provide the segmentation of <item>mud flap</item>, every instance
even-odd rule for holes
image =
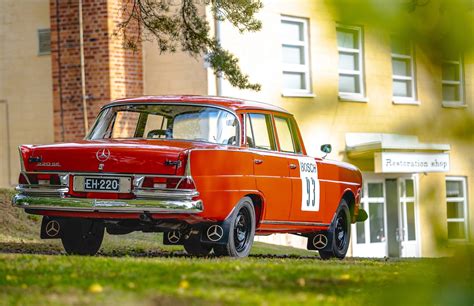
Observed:
[[[163,232],[163,244],[166,245],[183,245],[185,239],[185,235],[181,232],[177,230],[173,231],[169,231]]]
[[[222,245],[226,245],[228,241],[229,237],[230,226],[230,222],[228,219],[223,222],[207,224],[202,226],[201,231],[201,237],[200,241],[203,243],[212,244]]]
[[[44,216],[42,220],[41,226],[40,237],[42,239],[57,239],[61,238],[64,224],[62,220],[46,216]]]

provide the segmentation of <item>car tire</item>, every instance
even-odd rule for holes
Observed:
[[[346,201],[342,199],[337,211],[336,216],[331,227],[332,243],[331,250],[323,250],[319,251],[320,257],[325,260],[332,258],[344,259],[346,255],[349,245],[350,241],[351,229],[351,217],[349,208]]]
[[[87,255],[91,256],[96,254],[100,248],[103,240],[105,228],[102,222],[84,219],[72,219],[68,220],[65,220],[63,226],[63,231],[61,237],[63,246],[67,254],[72,255]]]
[[[252,247],[255,234],[256,219],[254,206],[252,200],[248,197],[244,197],[238,203],[229,219],[228,218],[229,224],[228,243],[224,245],[214,245],[214,254],[217,256],[244,257],[248,256]]]
[[[211,251],[212,249],[212,245],[205,244],[201,243],[200,238],[200,234],[194,234],[196,235],[191,235],[188,239],[183,242],[183,245],[185,250],[189,255],[196,256],[204,256],[208,255]]]

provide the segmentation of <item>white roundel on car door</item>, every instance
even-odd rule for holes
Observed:
[[[319,211],[320,199],[320,187],[318,178],[318,174],[317,165],[315,159],[310,157],[298,157],[299,162],[300,176],[302,184],[302,196],[301,211]]]

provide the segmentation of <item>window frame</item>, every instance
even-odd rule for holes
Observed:
[[[415,46],[412,40],[407,40],[409,47],[410,55],[394,53],[392,49],[391,50],[392,76],[392,102],[395,104],[405,104],[418,105],[420,104],[417,98],[417,79],[416,74],[415,51]],[[411,96],[407,97],[393,95],[393,90],[394,82],[398,80],[399,81],[407,81],[411,82]],[[405,60],[409,60],[410,70],[410,76],[395,75],[393,69],[393,59]],[[396,35],[392,35],[391,40],[397,37]]]
[[[37,33],[38,45],[38,54],[39,56],[46,55],[50,55],[51,53],[51,29],[49,28],[40,28],[42,29],[37,29]],[[46,34],[44,33],[49,33],[49,42],[50,40],[49,46],[49,50],[41,50],[41,35]]]
[[[245,128],[245,142],[244,144],[246,148],[259,151],[266,152],[278,151],[278,147],[276,139],[275,128],[273,122],[273,118],[271,113],[259,112],[248,112],[244,114],[245,120],[244,124]],[[269,137],[270,145],[270,149],[258,148],[256,146],[254,134],[253,129],[252,120],[249,116],[253,114],[260,115],[265,115],[265,120],[267,124],[267,132]],[[247,130],[247,122],[248,120],[251,130],[251,137],[254,143],[255,147],[248,146],[247,138],[249,134]]]
[[[350,25],[336,23],[336,42],[338,54],[338,92],[339,100],[345,101],[364,102],[368,102],[366,97],[365,78],[365,72],[364,49],[364,35],[362,26]],[[357,41],[358,43],[359,49],[340,47],[337,38],[337,34],[340,29],[344,29],[353,31],[357,31],[358,37]],[[359,76],[359,85],[360,91],[359,93],[347,92],[340,91],[339,82],[341,75]],[[359,70],[350,70],[340,69],[339,66],[340,53],[344,53],[357,54],[358,61],[359,65]]]
[[[274,126],[274,130],[276,137],[278,147],[278,151],[282,153],[288,154],[292,154],[301,155],[302,153],[299,138],[294,126],[293,118],[282,115],[273,115]],[[295,151],[285,151],[281,149],[281,147],[279,135],[276,125],[276,118],[284,120],[286,122],[289,129],[294,150]]]
[[[447,193],[447,181],[461,182],[463,190],[463,197],[455,197],[451,198],[446,195],[445,199],[446,207],[446,211],[450,202],[463,203],[463,218],[449,218],[446,213],[446,233],[448,241],[454,242],[459,241],[463,242],[469,240],[469,228],[468,223],[469,219],[468,210],[468,199],[467,178],[464,176],[445,176],[445,189]],[[461,221],[464,225],[465,237],[460,239],[458,238],[449,238],[448,227],[448,223],[461,223]]]
[[[281,72],[282,80],[282,96],[290,97],[294,96],[299,97],[313,97],[311,71],[310,47],[309,18],[296,17],[281,15],[280,20],[280,27],[286,20],[287,22],[300,23],[303,27],[303,41],[293,40],[286,40],[281,37],[281,62],[282,68]],[[287,64],[283,62],[283,46],[298,47],[303,47],[304,58],[305,64]],[[296,89],[286,88],[283,79],[284,73],[303,73],[306,85],[306,89]]]
[[[447,107],[466,107],[464,91],[465,86],[464,81],[464,63],[463,56],[459,55],[457,60],[443,60],[441,67],[442,73],[443,71],[443,64],[447,63],[450,64],[454,64],[458,65],[459,69],[459,81],[444,80],[441,72],[441,86],[446,85],[459,85],[459,93],[460,101],[448,101],[444,100],[443,87],[442,90],[442,106]]]

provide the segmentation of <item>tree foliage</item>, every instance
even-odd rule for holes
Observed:
[[[260,0],[138,0],[131,0],[123,8],[124,21],[119,24],[117,33],[123,35],[126,47],[136,50],[143,40],[156,41],[161,53],[173,53],[179,50],[187,53],[196,58],[203,56],[217,76],[221,76],[228,80],[231,85],[241,89],[260,90],[260,84],[251,83],[248,76],[241,71],[238,58],[222,47],[219,41],[211,31],[211,27],[202,8],[207,6],[216,21],[228,21],[242,33],[260,31],[262,24],[254,15],[264,6]],[[142,30],[140,35],[131,35],[127,29],[131,23],[137,24]]]
[[[461,54],[474,51],[474,26],[472,22],[474,14],[474,1],[470,0],[365,0],[325,0],[333,10],[332,12],[337,21],[368,25],[378,28],[392,34],[406,38],[415,42],[421,47],[437,58],[457,56]]]

